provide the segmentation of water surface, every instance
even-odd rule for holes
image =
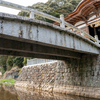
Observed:
[[[7,86],[3,85],[0,85],[0,100],[99,100],[97,99],[87,98],[75,96],[66,95],[60,94],[54,94],[46,92],[42,92],[31,90],[24,89],[20,88],[16,88],[15,90],[14,86],[10,86],[6,85]]]

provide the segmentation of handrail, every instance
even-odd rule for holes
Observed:
[[[32,19],[32,17],[34,18],[34,14],[41,16],[41,17],[44,17],[52,20],[61,23],[61,20],[59,18],[57,18],[48,14],[38,11],[34,9],[29,8],[24,6],[18,5],[18,4],[10,3],[11,2],[3,1],[3,0],[0,0],[0,6],[5,6],[6,7],[12,8],[17,10],[22,10],[23,11],[29,12],[30,14],[33,14],[32,16],[30,15]],[[33,14],[33,13],[35,13]]]
[[[88,34],[84,31],[74,26],[67,22],[65,22],[65,25],[72,28],[81,33],[84,33],[80,35],[86,36],[90,39],[94,41],[94,42],[98,42],[97,41],[95,38]]]
[[[100,41],[96,38],[95,38],[88,34],[84,31],[76,27],[69,23],[64,20],[64,15],[60,15],[60,19],[45,13],[38,11],[34,9],[23,6],[16,4],[8,2],[1,0],[0,1],[0,6],[3,6],[15,9],[20,10],[27,12],[31,13],[30,14],[30,18],[34,19],[34,14],[39,16],[44,17],[46,18],[54,21],[60,23],[60,27],[65,28],[65,26],[69,27],[76,31],[77,32],[78,32],[84,37],[86,37],[92,40],[98,44],[100,43]]]

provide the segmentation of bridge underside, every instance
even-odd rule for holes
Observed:
[[[19,56],[28,57],[39,58],[54,59],[61,60],[65,60],[67,58],[75,58],[80,59],[82,55],[82,53],[79,53],[77,52],[64,49],[61,49],[56,47],[56,48],[52,46],[50,48],[50,44],[48,47],[45,43],[45,45],[41,45],[37,43],[39,42],[35,43],[32,43],[31,39],[29,42],[27,39],[23,39],[21,38],[17,39],[16,37],[9,36],[2,34],[0,34],[0,54],[2,55],[6,55]]]

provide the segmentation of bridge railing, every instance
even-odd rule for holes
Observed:
[[[100,42],[96,36],[95,38],[88,34],[84,31],[76,27],[69,23],[64,20],[64,15],[61,14],[60,17],[60,19],[45,13],[38,11],[34,9],[23,6],[16,4],[1,0],[0,1],[0,6],[3,6],[11,8],[18,10],[22,10],[23,11],[31,13],[30,14],[30,18],[35,19],[34,15],[35,16],[36,15],[49,19],[54,21],[60,23],[60,27],[65,28],[65,27],[69,27],[69,29],[71,29],[77,33],[79,33],[84,37],[88,37],[86,38],[90,39],[96,43],[99,44]]]

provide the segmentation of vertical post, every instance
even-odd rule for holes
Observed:
[[[60,18],[62,22],[60,23],[60,27],[65,28],[65,24],[64,15],[62,14],[61,13]]]
[[[94,26],[96,25],[93,25],[94,30],[94,34],[97,35],[95,27]]]
[[[93,37],[98,41],[95,43],[99,44],[98,36],[96,32],[95,25],[93,25],[94,31],[95,36]]]
[[[97,41],[98,39],[98,35],[96,35],[94,36]]]
[[[94,36],[97,41],[96,43],[99,44],[98,35],[96,35]]]
[[[34,12],[32,10],[30,13],[30,18],[34,19]]]
[[[81,32],[81,35],[84,36],[84,34],[85,33]]]

